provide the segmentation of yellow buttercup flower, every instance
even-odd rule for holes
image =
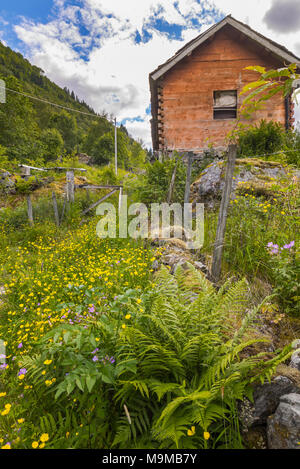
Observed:
[[[206,431],[203,433],[203,435],[205,440],[208,440],[210,437],[210,433]]]
[[[16,421],[20,424],[24,423],[25,419],[23,418],[19,419]]]
[[[125,317],[126,320],[129,320],[131,317],[130,313],[129,315],[128,313]]]
[[[45,433],[41,435],[40,440],[40,441],[45,442],[49,440],[49,435],[46,433]]]
[[[32,444],[32,448],[36,449],[38,447],[39,443],[36,441],[35,440]]]
[[[6,396],[6,392],[1,392],[0,395],[0,397],[2,397]]]
[[[187,433],[188,436],[193,436],[195,433],[195,426],[192,426],[191,429],[188,430]]]
[[[125,329],[126,327],[126,325],[124,323],[122,326],[122,329]]]
[[[11,447],[10,443],[7,443],[7,444],[1,447],[1,449],[11,449]]]
[[[52,360],[45,360],[44,363],[44,365],[50,365],[52,362]]]

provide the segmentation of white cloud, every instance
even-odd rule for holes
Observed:
[[[216,10],[222,10],[223,14],[231,14],[239,20],[246,22],[254,29],[293,50],[300,46],[297,33],[286,35],[269,30],[263,19],[272,6],[272,0],[252,0],[248,3],[237,0],[203,0],[199,3],[195,0],[179,0],[175,2],[166,0],[82,0],[83,7],[75,6],[65,6],[64,0],[55,0],[59,12],[57,17],[45,24],[25,20],[15,27],[16,34],[28,47],[28,56],[31,61],[43,69],[50,78],[61,86],[67,86],[99,112],[104,110],[117,116],[120,121],[125,118],[141,117],[144,122],[127,122],[126,127],[135,138],[143,138],[147,145],[151,144],[149,117],[144,113],[150,102],[148,78],[149,73],[166,60],[187,42],[216,21]],[[152,24],[156,18],[185,27],[182,34],[184,42],[173,39],[155,29]],[[142,34],[145,27],[153,36],[149,42],[137,44],[134,39],[137,30]],[[198,18],[201,26],[197,27],[191,21]],[[81,30],[82,24],[85,28],[85,33]]]

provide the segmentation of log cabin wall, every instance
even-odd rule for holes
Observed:
[[[256,72],[244,70],[247,65],[261,65],[267,69],[276,68],[283,66],[282,62],[238,32],[229,27],[224,27],[210,39],[193,51],[191,55],[183,59],[167,72],[159,82],[158,93],[157,113],[159,150],[168,151],[176,150],[183,151],[187,150],[194,151],[205,148],[210,143],[217,147],[226,147],[226,137],[236,124],[236,119],[214,119],[213,105],[214,101],[214,91],[229,90],[237,90],[237,109],[241,105],[243,97],[238,96],[244,85],[256,80],[258,76]],[[263,119],[268,121],[274,120],[286,126],[286,106],[284,98],[278,94],[271,98],[266,104],[264,109],[256,112],[251,120],[244,120],[243,123],[256,123]]]

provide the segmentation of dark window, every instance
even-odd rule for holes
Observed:
[[[214,100],[213,107],[214,119],[237,119],[237,90],[227,90],[225,91],[214,91],[214,97],[213,95]]]

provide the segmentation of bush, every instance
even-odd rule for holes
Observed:
[[[153,164],[149,164],[146,169],[146,173],[141,180],[139,194],[140,202],[148,204],[166,202],[170,184],[176,161],[175,159],[167,159],[162,162],[156,160]],[[179,161],[177,168],[176,177],[172,201],[182,203],[184,199],[186,172],[186,168],[183,162]]]
[[[278,123],[273,121],[267,122],[263,119],[259,124],[248,127],[246,126],[240,126],[237,132],[238,140],[238,157],[245,157],[258,156],[262,159],[280,161],[284,163],[291,164],[299,167],[300,161],[300,134],[298,130],[293,131],[291,130],[287,131]]]
[[[238,155],[247,157],[254,156],[265,156],[267,159],[269,154],[282,150],[285,140],[285,131],[281,125],[273,121],[267,122],[263,120],[258,124],[247,128],[241,128],[238,134]]]

